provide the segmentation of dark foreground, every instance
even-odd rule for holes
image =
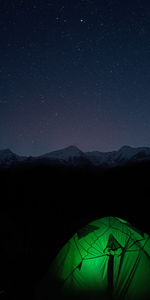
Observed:
[[[64,244],[80,227],[97,218],[108,216],[116,216],[125,219],[140,229],[150,234],[150,212],[149,208],[150,196],[150,163],[128,166],[106,171],[88,167],[80,168],[70,168],[32,165],[16,167],[8,169],[0,169],[0,187],[1,191],[0,212],[0,298],[5,299],[36,299],[35,294],[35,289],[47,271],[50,262]]]

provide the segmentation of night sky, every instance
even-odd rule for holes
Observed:
[[[118,150],[122,145],[139,146],[150,146],[150,1],[140,0],[27,0],[0,0],[0,149],[9,148],[18,154],[31,155],[38,155],[71,145],[75,145],[84,151],[98,150],[103,151]]]

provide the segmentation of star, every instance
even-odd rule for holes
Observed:
[[[85,20],[81,18],[80,21],[80,23],[86,23],[86,21]]]

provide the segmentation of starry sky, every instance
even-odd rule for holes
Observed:
[[[118,150],[122,145],[139,146],[150,146],[150,0],[140,0],[45,0],[0,0],[0,149],[8,148],[20,155],[38,155],[71,145],[75,145],[84,151],[98,150],[103,151]]]

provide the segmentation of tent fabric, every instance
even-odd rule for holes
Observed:
[[[94,221],[79,230],[66,244],[60,251],[51,265],[48,274],[49,290],[51,280],[57,282],[57,288],[62,294],[79,295],[86,293],[86,295],[105,295],[110,299],[150,299],[150,239],[149,235],[140,231],[124,220],[116,217],[106,217]],[[47,295],[46,299],[50,299]]]

